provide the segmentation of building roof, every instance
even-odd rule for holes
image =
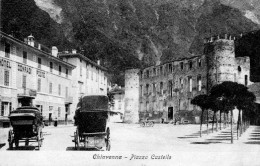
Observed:
[[[77,67],[73,65],[64,61],[59,58],[54,56],[49,53],[37,48],[27,44],[27,43],[24,42],[16,38],[1,31],[0,32],[0,37],[2,38],[6,38],[6,39],[21,45],[29,48],[32,50],[37,52],[41,54],[42,55],[43,55],[52,60],[67,66],[68,67],[73,68]]]
[[[173,60],[167,61],[158,65],[152,65],[142,68],[141,69],[141,70],[145,70],[145,69],[153,67],[162,66],[169,63],[181,61],[185,60],[189,60],[202,57],[204,55],[194,55],[192,53],[190,57],[183,57],[177,58]]]
[[[107,68],[103,67],[104,66],[99,65],[85,56],[79,53],[58,53],[58,57],[62,58],[64,57],[69,58],[73,58],[77,57],[82,59],[87,62],[93,65],[102,70],[107,71]]]
[[[109,93],[114,94],[124,94],[125,93],[125,89],[123,88],[114,88],[115,89],[111,89],[109,92]]]

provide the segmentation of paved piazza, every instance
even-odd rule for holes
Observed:
[[[110,126],[111,130],[111,152],[83,151],[75,151],[72,140],[76,127],[72,125],[59,125],[58,127],[48,126],[43,129],[44,135],[44,140],[40,151],[34,147],[38,144],[30,143],[27,147],[21,142],[19,149],[9,150],[7,140],[8,128],[0,129],[0,141],[7,144],[0,149],[0,164],[22,165],[35,165],[36,161],[40,165],[87,165],[85,163],[96,163],[91,165],[162,165],[188,165],[226,165],[230,166],[247,165],[259,165],[260,143],[260,127],[256,126],[252,126],[237,140],[234,132],[234,144],[230,144],[230,127],[223,130],[206,135],[205,131],[206,127],[203,125],[204,133],[202,138],[199,137],[199,125],[184,125],[162,124],[157,124],[153,127],[141,127],[137,124],[112,123]],[[124,156],[123,160],[108,160],[94,159],[94,156],[101,156],[104,155],[115,156],[120,155]],[[155,155],[170,155],[172,159],[162,160],[152,160],[150,156]],[[130,160],[133,155],[144,155],[148,156],[149,160],[135,159]]]

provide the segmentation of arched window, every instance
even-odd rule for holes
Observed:
[[[240,66],[238,66],[238,72],[241,72],[242,70]]]

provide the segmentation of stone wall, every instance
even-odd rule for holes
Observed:
[[[130,69],[125,71],[125,100],[124,98],[125,107],[124,122],[127,123],[138,123],[139,121],[138,111],[139,109],[139,69]]]

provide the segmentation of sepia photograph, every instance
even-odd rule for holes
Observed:
[[[154,165],[185,166],[189,165],[238,166],[260,166],[260,160],[260,0],[0,0],[0,166],[13,165],[39,166],[60,165],[128,165],[147,166]]]

